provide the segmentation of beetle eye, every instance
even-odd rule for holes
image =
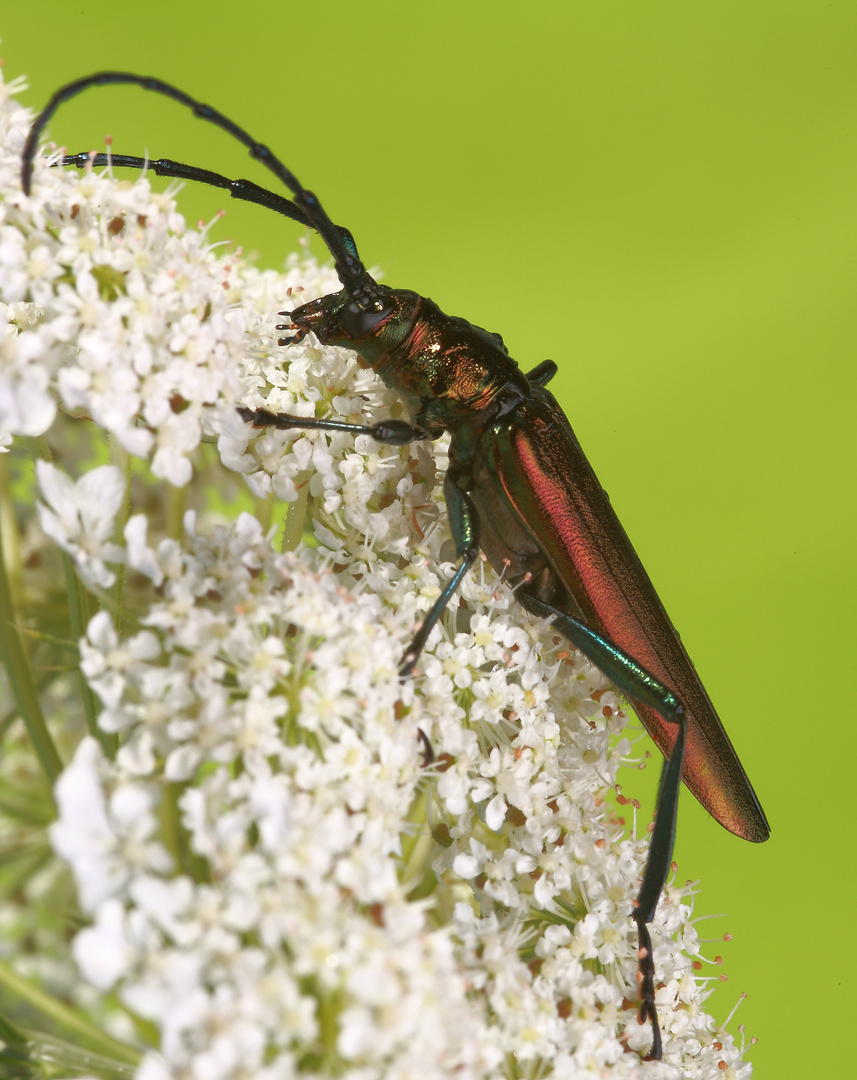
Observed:
[[[355,303],[349,303],[342,316],[342,322],[343,328],[348,335],[355,340],[367,336],[384,320],[391,314],[393,309],[391,305],[385,305],[380,299],[373,302],[369,310],[363,310]]]

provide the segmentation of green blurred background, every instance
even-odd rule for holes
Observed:
[[[504,3],[207,2],[150,0],[141,4],[30,0],[4,6],[0,22],[6,77],[28,76],[24,100],[36,110],[61,83],[107,67],[157,75],[220,108],[275,148],[339,221],[351,227],[367,263],[384,267],[386,281],[430,295],[447,311],[499,332],[523,367],[551,357],[560,364],[557,393],[700,670],[773,825],[772,840],[759,848],[730,837],[684,794],[677,851],[680,878],[700,878],[697,914],[730,913],[700,926],[704,937],[733,933],[735,941],[706,946],[728,978],[710,1002],[718,1021],[748,992],[731,1029],[745,1025],[757,1078],[822,1076],[853,1062],[848,1023],[854,990],[852,805],[844,800],[854,769],[854,607],[855,341],[857,337],[857,5],[851,0],[790,2]],[[92,91],[60,111],[50,131],[70,151],[101,147],[111,133],[115,151],[173,157],[269,184],[271,179],[235,144],[169,102],[130,87]],[[232,204],[213,235],[258,251],[261,263],[278,266],[301,231],[259,209]],[[222,193],[187,189],[180,202],[189,220],[208,218],[228,201]],[[651,815],[657,768],[627,782]]]

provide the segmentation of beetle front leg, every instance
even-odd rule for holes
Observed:
[[[405,445],[411,442],[425,439],[430,436],[426,431],[405,421],[390,419],[367,425],[354,424],[344,421],[303,417],[285,413],[275,413],[263,407],[252,409],[240,405],[237,410],[242,419],[256,428],[273,427],[284,430],[324,430],[350,433],[354,435],[368,435],[381,443],[392,445]]]
[[[685,708],[672,692],[652,674],[623,650],[576,618],[551,606],[521,590],[518,595],[522,604],[537,617],[546,619],[625,693],[630,700],[653,707],[668,721],[677,725],[677,735],[672,751],[663,768],[647,862],[632,916],[638,931],[638,975],[640,1004],[639,1023],[650,1021],[653,1033],[652,1058],[660,1060],[662,1053],[662,1042],[655,1004],[655,970],[648,924],[652,921],[669,872],[674,844],[678,803],[686,735]]]

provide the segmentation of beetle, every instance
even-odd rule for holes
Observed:
[[[281,346],[298,342],[311,332],[323,343],[349,348],[401,397],[410,418],[363,425],[240,407],[239,414],[255,428],[316,429],[369,435],[382,444],[402,445],[450,433],[449,464],[443,487],[458,566],[404,653],[399,676],[409,675],[446,605],[481,552],[513,588],[526,610],[559,631],[625,694],[665,757],[647,863],[632,915],[639,939],[639,1019],[652,1025],[651,1059],[662,1058],[662,1042],[655,1004],[655,973],[649,929],[671,863],[681,779],[723,827],[748,841],[761,842],[769,837],[768,821],[722,724],[646,572],[561,409],[546,386],[558,370],[554,361],[544,361],[525,374],[509,355],[501,337],[461,319],[447,316],[428,298],[376,282],[365,268],[349,229],[334,224],[319,201],[269,149],[220,112],[158,79],[120,72],[103,72],[69,83],[57,91],[32,126],[23,152],[22,185],[29,194],[32,165],[41,133],[59,105],[91,86],[130,83],[169,97],[235,137],[291,191],[292,200],[244,179],[232,180],[217,173],[175,161],[84,152],[63,157],[58,164],[149,168],[159,175],[196,181],[227,190],[232,197],[268,208],[319,232],[331,254],[342,289],[283,313]]]

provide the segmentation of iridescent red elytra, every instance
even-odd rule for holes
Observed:
[[[169,160],[110,155],[112,166],[148,167],[160,175],[197,181],[228,190],[233,197],[261,205],[318,231],[331,253],[343,289],[282,314],[290,320],[277,328],[291,333],[280,344],[298,341],[311,331],[323,342],[350,348],[401,397],[412,420],[360,425],[240,408],[239,413],[255,427],[343,430],[399,445],[451,433],[445,490],[450,526],[460,564],[405,653],[399,673],[408,675],[454,591],[481,551],[517,590],[518,600],[536,617],[547,620],[623,690],[666,759],[647,864],[633,914],[639,937],[640,1020],[653,1026],[652,1059],[662,1057],[662,1040],[655,1007],[655,971],[648,928],[664,886],[672,855],[680,778],[718,822],[741,838],[760,843],[769,837],[768,822],[722,724],[654,588],[556,400],[545,387],[558,368],[547,360],[525,375],[508,353],[500,336],[442,313],[430,299],[377,283],[362,264],[350,231],[333,223],[318,201],[268,149],[223,115],[161,80],[117,72],[103,72],[71,83],[58,90],[33,125],[23,153],[22,183],[26,193],[39,136],[60,104],[91,86],[126,83],[166,95],[234,136],[293,193],[293,201],[243,179],[232,180],[211,171]],[[65,165],[107,165],[106,155],[86,152],[61,159]]]

